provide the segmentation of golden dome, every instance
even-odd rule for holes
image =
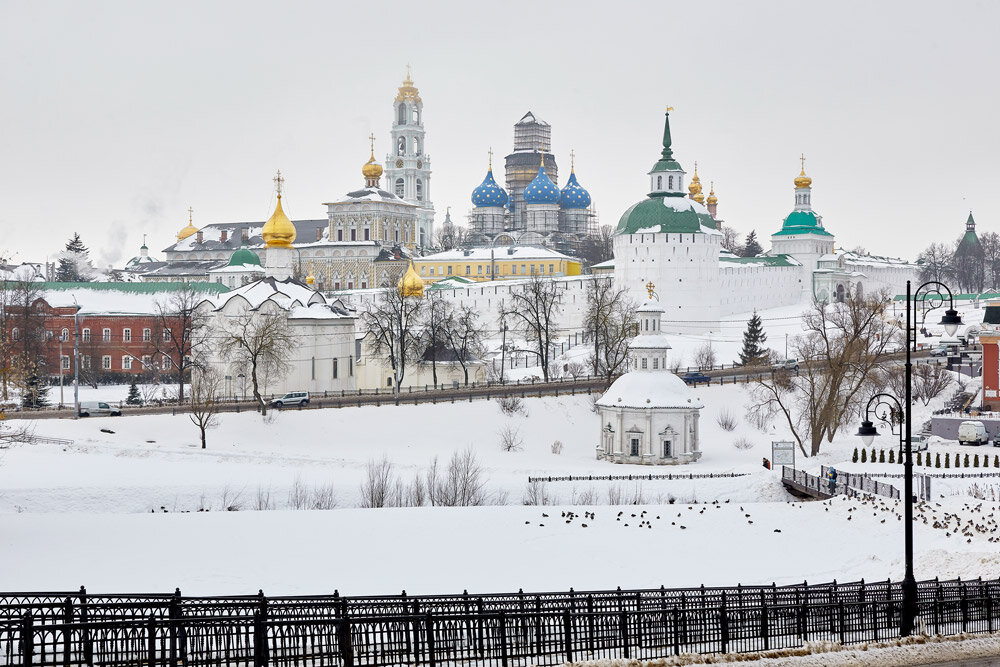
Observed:
[[[703,203],[705,199],[705,195],[700,192],[697,193],[691,198],[695,201],[699,203]]]
[[[417,273],[411,260],[407,270],[398,283],[398,289],[403,297],[422,297],[424,292],[424,285],[422,280]]]
[[[795,189],[802,189],[811,187],[812,179],[804,173],[804,153],[800,158],[802,165],[800,173],[801,174],[794,179]]]
[[[264,225],[262,231],[262,237],[265,242],[267,247],[281,247],[290,248],[296,237],[296,229],[282,209],[280,192],[277,196],[277,202],[275,210],[272,215]]]
[[[689,194],[693,196],[701,193],[702,189],[699,177],[697,173],[697,164],[695,161],[694,170],[694,174],[692,179],[688,186]]]
[[[180,241],[189,237],[197,233],[198,229],[192,224],[193,208],[189,207],[189,224],[181,230],[177,235],[177,240]]]
[[[707,204],[712,205],[717,204],[717,198],[714,192],[714,181],[710,186],[710,192],[706,200]]]
[[[421,103],[421,99],[418,90],[414,85],[411,79],[410,69],[407,65],[407,75],[399,89],[395,102],[398,102],[406,100],[416,103]]]
[[[383,167],[374,160],[373,148],[369,161],[362,166],[362,173],[366,180],[379,180],[383,172]]]
[[[315,284],[315,278],[313,274],[313,266],[311,261],[310,264],[310,270],[308,275],[305,280],[306,284],[311,286]]]

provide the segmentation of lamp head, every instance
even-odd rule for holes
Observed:
[[[942,317],[940,322],[949,336],[953,336],[957,330],[958,326],[962,324],[962,318],[953,308],[949,308]]]
[[[866,447],[871,445],[875,436],[880,435],[871,421],[863,420],[861,425],[857,434],[856,435],[860,436],[863,442]]]

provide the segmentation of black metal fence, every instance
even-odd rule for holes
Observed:
[[[0,594],[0,665],[66,666],[71,665],[321,665],[339,667],[464,663],[489,667],[560,664],[564,662],[607,658],[646,659],[686,653],[751,652],[800,646],[803,641],[828,640],[849,643],[894,638],[898,633],[902,596],[898,582],[843,583],[668,589],[436,596],[346,597],[340,595],[305,597],[185,597],[180,594],[92,595],[85,592]],[[918,605],[921,622],[931,634],[995,631],[1000,604],[1000,581],[932,581],[918,584]]]
[[[830,498],[842,494],[850,496],[856,496],[866,494],[874,494],[897,500],[901,497],[900,491],[893,486],[862,475],[838,472],[836,479],[832,479],[826,474],[829,469],[823,465],[823,476],[817,476],[798,469],[782,466],[782,481],[786,486],[791,487],[815,497],[824,498]]]

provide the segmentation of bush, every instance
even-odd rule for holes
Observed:
[[[733,446],[737,449],[743,451],[749,450],[754,447],[754,443],[748,438],[744,436],[741,436],[734,441]]]
[[[973,461],[973,467],[975,468],[979,468],[980,466],[979,455],[975,453]]]
[[[557,455],[561,454],[563,450],[563,444],[560,440],[555,440],[551,447],[551,452]]]
[[[879,452],[879,458],[878,462],[880,463],[884,463],[886,462],[885,451],[880,449]]]
[[[937,453],[935,459],[935,468],[941,468],[941,460],[940,453]]]
[[[877,459],[876,456],[876,451],[873,446],[873,448],[871,451],[870,458],[871,463],[875,463]]]
[[[728,432],[734,431],[738,424],[738,419],[734,413],[724,409],[719,414],[716,419],[717,424],[724,430]]]
[[[857,463],[859,460],[859,452],[857,447],[856,446],[853,452],[852,461],[852,462]]]
[[[892,450],[889,450],[888,463],[895,463],[895,450],[890,449]]]
[[[944,468],[950,468],[950,453],[946,453],[946,455],[944,461]]]
[[[497,399],[499,405],[502,413],[509,416],[524,412],[523,400],[517,396],[511,395],[509,396],[502,396]]]
[[[970,467],[970,461],[969,454],[966,453],[964,457],[963,466],[966,468]]]
[[[523,449],[524,441],[519,432],[519,428],[511,424],[507,424],[501,428],[498,433],[500,446],[501,450],[507,452],[518,452]]]
[[[917,452],[916,455],[916,465],[921,467],[922,463],[922,459],[921,452]]]
[[[867,450],[862,448],[861,453],[861,459],[860,459],[862,463],[866,463],[868,460],[867,454]]]

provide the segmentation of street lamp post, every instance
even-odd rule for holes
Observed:
[[[912,432],[912,372],[911,349],[916,347],[916,334],[915,327],[917,298],[924,292],[923,314],[940,306],[946,295],[950,304],[940,322],[951,337],[963,320],[954,309],[953,296],[950,289],[942,283],[935,281],[926,282],[911,293],[911,281],[907,281],[905,336],[905,396],[901,405],[898,398],[885,394],[878,394],[870,399],[865,411],[865,417],[858,433],[867,447],[878,433],[869,417],[874,401],[876,413],[879,405],[898,408],[902,412],[904,427],[901,436],[905,438],[904,481],[904,547],[905,573],[902,585],[903,596],[900,631],[900,636],[908,636],[912,634],[917,613],[917,587],[913,569],[913,515]],[[927,306],[927,296],[932,296],[931,307]]]

